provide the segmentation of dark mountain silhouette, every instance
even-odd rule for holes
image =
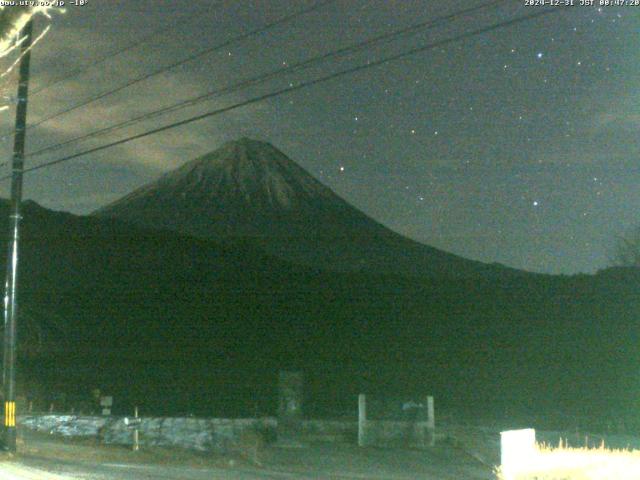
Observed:
[[[226,144],[216,151],[189,162],[119,200],[98,210],[94,214],[101,217],[113,217],[149,228],[168,229],[219,241],[232,238],[247,238],[276,256],[300,263],[336,270],[407,274],[417,276],[504,274],[510,270],[495,264],[489,265],[465,259],[419,243],[399,235],[375,221],[339,197],[284,154],[270,144],[244,138]]]
[[[364,392],[389,396],[434,394],[440,410],[466,411],[472,418],[542,415],[562,422],[572,413],[592,419],[633,415],[639,406],[636,385],[640,331],[640,272],[636,269],[612,269],[593,276],[514,275],[508,270],[472,262],[402,238],[358,212],[267,144],[243,140],[186,165],[92,216],[82,217],[47,210],[30,201],[25,204],[20,267],[19,386],[41,404],[88,396],[95,387],[116,397],[115,412],[126,413],[137,403],[147,414],[222,416],[248,416],[275,412],[277,370],[295,368],[305,371],[308,415],[331,416],[352,410],[357,393]],[[9,217],[7,203],[0,203],[0,219]],[[360,267],[362,260],[376,268]],[[420,266],[410,270],[409,260]],[[171,230],[179,225],[185,233]]]
[[[265,254],[250,243],[217,242],[171,232],[135,227],[110,218],[77,216],[50,211],[29,202],[25,207],[20,269],[19,385],[29,384],[36,406],[48,407],[48,401],[62,402],[61,395],[88,397],[93,387],[115,396],[115,412],[126,413],[137,403],[146,414],[179,414],[189,412],[205,416],[245,416],[274,413],[277,370],[297,367],[306,373],[307,414],[329,416],[352,410],[359,391],[388,396],[435,394],[441,414],[449,409],[464,410],[473,418],[492,416],[514,420],[518,414],[558,419],[557,427],[577,421],[568,415],[584,415],[590,420],[627,415],[633,418],[639,397],[636,386],[640,329],[640,271],[616,268],[594,276],[417,277],[359,272],[339,272],[297,265]],[[8,216],[7,204],[0,204],[0,220]]]

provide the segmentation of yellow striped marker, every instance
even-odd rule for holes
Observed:
[[[5,427],[16,427],[15,410],[15,402],[11,401],[7,401],[5,404],[5,413],[4,417],[5,417],[4,423]]]

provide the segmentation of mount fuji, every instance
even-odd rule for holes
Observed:
[[[271,144],[246,138],[225,143],[221,148],[189,162],[93,213],[97,216],[114,218],[148,228],[172,230],[221,242],[243,240],[257,244],[270,254],[297,263],[338,271],[365,271],[374,273],[419,276],[465,276],[483,274],[502,274],[516,271],[496,264],[485,264],[460,257],[414,241],[390,230],[351,205]]]

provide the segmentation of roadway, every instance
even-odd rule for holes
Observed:
[[[191,452],[173,448],[146,448],[134,453],[128,448],[102,445],[93,440],[75,441],[39,434],[23,432],[18,455],[12,458],[0,458],[0,480],[216,480],[220,479],[237,480],[331,479],[348,480],[411,480],[418,478],[425,480],[493,480],[495,476],[490,467],[446,443],[427,450],[363,448],[348,444],[322,443],[307,445],[303,448],[285,448],[269,447],[262,453],[259,465],[237,457]]]

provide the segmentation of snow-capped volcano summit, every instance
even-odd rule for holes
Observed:
[[[225,144],[220,149],[191,161],[111,204],[96,211],[96,215],[115,217],[150,227],[177,230],[204,237],[230,236],[256,236],[293,235],[292,227],[301,234],[320,227],[318,216],[334,215],[353,208],[280,151],[268,143],[243,138]]]
[[[187,163],[117,201],[96,211],[93,215],[113,217],[147,227],[174,230],[196,236],[222,240],[236,237],[251,238],[272,254],[294,261],[330,269],[347,270],[368,270],[417,275],[443,274],[464,275],[497,268],[461,258],[405,238],[383,226],[346,202],[270,143],[243,138],[225,144],[217,150]]]
[[[227,143],[219,150],[187,163],[174,172],[167,175],[155,185],[159,187],[178,189],[183,197],[192,196],[203,198],[211,197],[217,202],[223,199],[235,204],[243,204],[247,207],[265,211],[279,212],[303,209],[319,198],[339,200],[330,190],[316,180],[303,169],[270,144],[243,138],[237,141]],[[225,209],[220,209],[222,213],[230,213]]]

